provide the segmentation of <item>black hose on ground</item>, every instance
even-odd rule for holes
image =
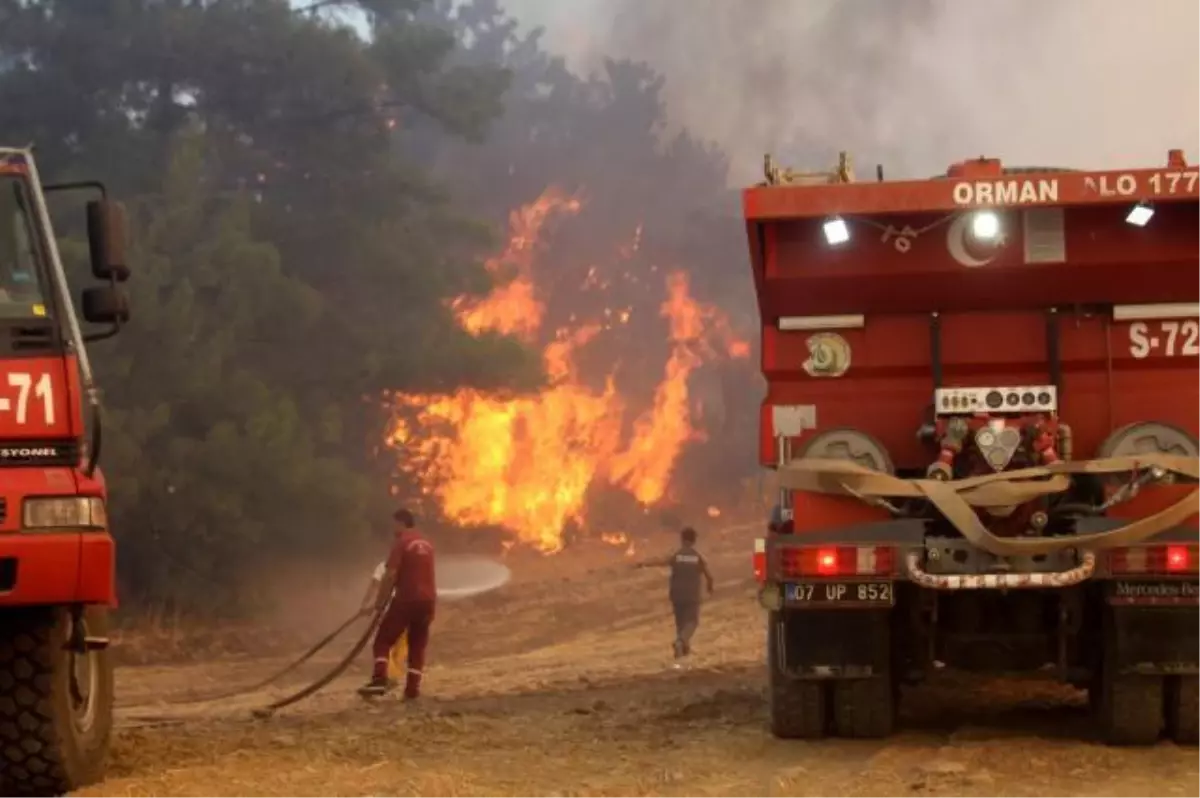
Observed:
[[[338,627],[320,640],[309,649],[300,657],[272,675],[252,685],[247,686],[204,697],[188,697],[165,702],[170,705],[201,703],[225,700],[260,690],[272,684],[298,668],[322,650],[342,634],[362,616],[357,612]]]
[[[375,611],[368,627],[349,653],[335,665],[333,669],[297,692],[251,712],[256,719],[269,717],[278,709],[294,704],[314,694],[342,674],[353,662],[365,647],[378,627],[386,607]],[[196,704],[228,699],[256,691],[276,681],[308,660],[339,636],[362,616],[358,612],[313,646],[298,659],[269,677],[251,686],[204,698],[192,698],[168,702],[173,705],[184,704]],[[132,716],[128,719],[149,726],[183,722],[183,719],[163,716]]]
[[[349,653],[327,673],[304,688],[288,696],[276,700],[262,708],[252,711],[253,716],[257,718],[264,718],[269,717],[277,710],[296,703],[312,695],[327,685],[342,674],[353,662],[371,639],[379,625],[387,606],[378,609],[372,618],[370,624]]]

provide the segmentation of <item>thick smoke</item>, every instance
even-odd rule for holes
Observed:
[[[1166,149],[1182,146],[1192,161],[1200,160],[1199,4],[1194,0],[1004,0],[571,0],[506,0],[508,9],[527,26],[545,25],[547,46],[563,54],[574,69],[588,71],[605,56],[647,60],[667,77],[665,92],[673,121],[717,142],[732,157],[732,181],[745,184],[758,176],[764,151],[795,167],[826,166],[841,148],[853,152],[860,176],[871,173],[875,162],[883,162],[890,175],[919,177],[941,172],[952,161],[985,153],[1013,164],[1105,168],[1165,163]]]

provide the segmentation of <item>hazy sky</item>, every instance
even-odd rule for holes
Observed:
[[[664,74],[671,119],[720,144],[733,159],[735,184],[758,179],[764,152],[772,152],[782,164],[804,169],[831,166],[837,149],[850,150],[860,174],[873,173],[873,164],[882,160],[890,176],[926,176],[943,171],[950,162],[985,154],[1012,164],[1104,168],[1164,164],[1168,148],[1182,147],[1193,164],[1200,159],[1200,0],[499,0],[525,27],[544,26],[544,44],[580,72],[594,70],[605,55],[646,60]]]
[[[546,27],[545,43],[580,71],[594,68],[603,53],[650,61],[664,74],[671,117],[721,144],[734,158],[736,182],[756,179],[766,150],[796,167],[825,166],[823,155],[841,148],[852,150],[861,175],[880,159],[891,174],[925,175],[943,171],[948,162],[982,154],[995,155],[1014,165],[1057,165],[1100,168],[1165,164],[1167,148],[1183,147],[1192,163],[1200,160],[1200,4],[1195,0],[501,0],[521,20]],[[796,163],[802,152],[818,163]]]

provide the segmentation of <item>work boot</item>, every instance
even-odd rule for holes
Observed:
[[[375,696],[382,695],[388,692],[391,686],[386,676],[381,676],[375,675],[368,681],[369,682],[358,690],[359,694],[365,696]]]
[[[403,696],[406,701],[412,701],[418,699],[420,695],[420,686],[422,674],[418,672],[411,671],[407,674],[405,687]]]

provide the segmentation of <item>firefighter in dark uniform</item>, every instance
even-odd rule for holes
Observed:
[[[681,532],[681,546],[676,552],[664,558],[637,563],[637,567],[670,567],[669,596],[674,612],[676,635],[673,645],[674,655],[677,659],[688,656],[691,652],[691,640],[698,627],[704,587],[710,596],[714,589],[714,582],[706,561],[696,548],[697,533],[692,527],[686,527]]]

